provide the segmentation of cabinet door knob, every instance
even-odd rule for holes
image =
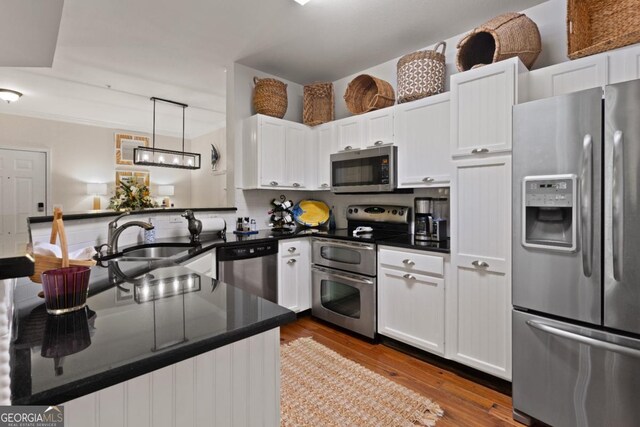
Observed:
[[[406,265],[412,266],[415,265],[415,262],[409,259],[404,259],[403,262]]]
[[[287,261],[287,264],[294,264],[296,263],[296,259],[291,259]]]
[[[288,250],[288,252],[292,253],[296,251],[296,248],[294,247],[290,247]]]
[[[430,177],[426,177],[421,181],[426,182],[433,182],[434,180],[434,178]]]
[[[298,183],[293,183],[293,187],[300,187],[300,184]]]
[[[482,154],[487,153],[490,151],[486,148],[476,148],[471,151],[471,154]]]
[[[403,278],[411,280],[415,280],[416,278],[416,277],[408,273],[403,275]]]
[[[272,186],[277,186],[278,184],[279,183],[275,181],[271,181],[270,184]]]
[[[471,264],[476,267],[479,268],[485,268],[489,267],[489,264],[483,261],[476,260],[471,263]]]
[[[383,141],[381,140],[376,141],[374,142],[374,146],[378,146],[383,144]]]
[[[321,184],[322,189],[323,188],[326,188],[330,186],[326,183],[325,183]]]
[[[344,148],[345,151],[352,150],[353,148],[353,147],[349,145]]]

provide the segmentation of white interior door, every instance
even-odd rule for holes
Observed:
[[[47,210],[46,201],[46,153],[5,149],[0,149],[0,211],[1,215],[0,224],[0,258],[24,253],[26,245],[29,241],[29,236],[26,217],[46,214]]]

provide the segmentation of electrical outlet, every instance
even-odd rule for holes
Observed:
[[[181,216],[177,215],[173,215],[169,217],[169,223],[174,224],[183,222]]]

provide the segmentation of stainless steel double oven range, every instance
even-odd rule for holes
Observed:
[[[374,205],[350,205],[347,210],[348,229],[338,230],[325,237],[313,237],[312,242],[312,315],[372,339],[376,337],[377,273],[377,260],[376,241],[395,237],[410,232],[410,208],[402,206]],[[358,226],[363,232],[357,232]]]

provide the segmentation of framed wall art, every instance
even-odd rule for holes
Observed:
[[[116,173],[115,180],[116,188],[119,186],[121,181],[122,181],[128,184],[134,182],[137,184],[143,184],[149,187],[150,183],[150,172],[146,171],[119,170]]]
[[[150,139],[146,136],[121,133],[115,133],[115,154],[116,164],[121,165],[133,165],[133,149],[140,146],[148,147],[150,143]]]

